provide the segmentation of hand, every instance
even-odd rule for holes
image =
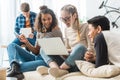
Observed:
[[[73,51],[71,49],[67,49],[68,53],[71,53]]]
[[[34,36],[34,34],[32,32],[30,35],[29,33],[29,38],[31,38],[31,40]]]
[[[19,36],[20,41],[24,43],[28,42],[27,38],[24,38],[26,37],[22,34],[20,35]]]
[[[92,52],[88,51],[87,51],[84,56],[84,59],[87,61],[91,62],[95,61],[95,56]]]

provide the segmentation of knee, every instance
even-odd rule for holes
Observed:
[[[84,45],[80,44],[77,44],[74,48],[74,50],[82,50],[86,51],[87,49]]]
[[[41,47],[39,54],[42,55],[45,53],[43,49]]]
[[[16,44],[14,43],[10,43],[7,47],[7,49],[9,49],[16,46]]]

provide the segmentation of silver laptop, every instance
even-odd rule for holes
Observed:
[[[47,55],[69,55],[69,52],[68,54],[67,50],[60,37],[55,37],[53,38],[46,38],[38,39],[38,43],[45,52]]]

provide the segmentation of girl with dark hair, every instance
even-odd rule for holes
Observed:
[[[42,56],[42,57],[47,64],[48,64],[50,68],[49,69],[46,67],[39,67],[38,69],[40,73],[40,74],[44,74],[48,73],[55,77],[59,77],[69,72],[73,72],[78,71],[78,69],[76,65],[75,64],[75,60],[82,60],[84,59],[84,55],[86,51],[93,51],[93,46],[88,37],[88,26],[85,22],[85,24],[80,24],[78,16],[78,13],[76,7],[72,5],[69,4],[64,6],[61,9],[61,21],[66,24],[65,33],[65,37],[67,41],[66,42],[67,45],[66,46],[70,55],[65,57],[64,60],[61,59],[55,56],[47,56],[50,58],[46,58],[46,57],[42,55],[45,52],[41,50]]]
[[[35,46],[32,46],[30,42],[26,39],[24,35],[22,35],[22,37],[20,39],[21,43],[22,41],[30,51],[30,52],[25,50],[16,44],[12,43],[9,45],[8,46],[8,50],[9,60],[11,67],[11,71],[9,71],[7,76],[10,77],[17,77],[23,73],[21,72],[31,71],[35,70],[37,67],[43,65],[43,66],[47,66],[47,65],[44,61],[39,53],[40,49],[40,46],[36,40],[36,42]],[[37,39],[42,38],[56,37],[60,37],[62,40],[62,34],[59,27],[58,26],[56,17],[54,13],[50,8],[49,10],[46,6],[42,6],[40,9],[40,13],[37,16],[35,22],[35,30],[37,30],[37,34],[36,37]]]

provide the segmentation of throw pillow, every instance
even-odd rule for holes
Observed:
[[[76,61],[76,64],[79,70],[85,75],[91,77],[96,77],[101,78],[105,77],[103,78],[108,77],[112,77],[117,75],[120,74],[120,68],[114,65],[104,65],[97,68],[95,68],[95,64],[85,61],[84,61],[78,60],[80,61]]]

